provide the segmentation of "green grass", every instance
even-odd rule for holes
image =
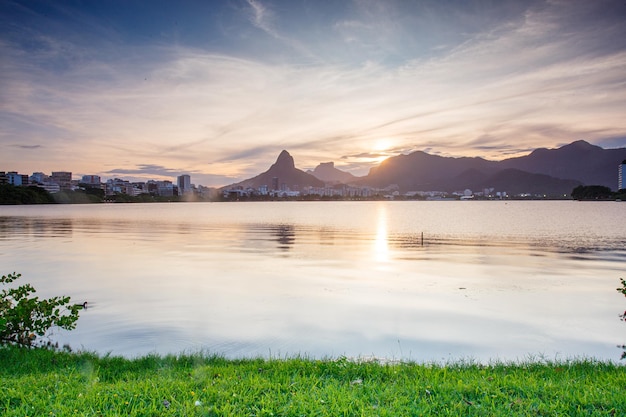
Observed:
[[[620,365],[589,360],[567,361],[556,363],[537,362],[483,365],[470,363],[440,365],[411,363],[389,364],[345,360],[317,360],[302,358],[266,360],[262,359],[230,360],[208,355],[148,356],[131,360],[85,353],[52,352],[48,350],[0,347],[0,416],[335,416],[624,416],[626,411],[626,368]]]

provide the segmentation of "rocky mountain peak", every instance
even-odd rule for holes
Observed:
[[[288,151],[284,150],[282,150],[277,159],[273,167],[278,168],[287,168],[294,169],[295,165],[294,158],[290,155]]]
[[[317,178],[328,183],[350,183],[357,178],[350,173],[340,170],[334,167],[334,162],[323,162],[318,165],[313,171],[307,171],[311,174]]]

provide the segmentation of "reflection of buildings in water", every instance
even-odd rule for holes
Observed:
[[[276,239],[279,244],[278,247],[282,249],[289,249],[294,244],[295,240],[295,227],[292,225],[279,224],[271,227],[272,229],[272,234]]]
[[[31,218],[25,217],[0,217],[0,238],[9,238],[16,235],[23,235],[35,237],[64,237],[71,236],[73,228],[73,221],[69,219]]]
[[[54,237],[58,237],[62,236],[64,237],[72,235],[73,227],[73,221],[70,219],[53,219],[51,220],[35,220],[33,224],[33,234],[37,236]]]

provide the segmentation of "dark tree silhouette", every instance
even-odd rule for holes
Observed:
[[[583,186],[581,185],[574,188],[571,194],[572,198],[576,200],[601,200],[612,199],[616,196],[609,187],[599,185]]]

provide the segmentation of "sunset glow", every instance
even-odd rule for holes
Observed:
[[[90,174],[131,179],[170,179],[186,172],[197,185],[222,186],[251,177],[269,168],[283,148],[290,151],[299,169],[312,169],[321,162],[334,161],[336,167],[360,176],[389,156],[420,150],[446,156],[481,156],[492,160],[521,155],[539,147],[555,147],[581,139],[606,148],[626,147],[626,4],[615,0],[584,1],[516,0],[488,3],[477,0],[453,2],[360,0],[337,2],[242,0],[199,2],[88,2],[8,0],[0,4],[0,170],[22,172],[68,170],[77,176]]]

